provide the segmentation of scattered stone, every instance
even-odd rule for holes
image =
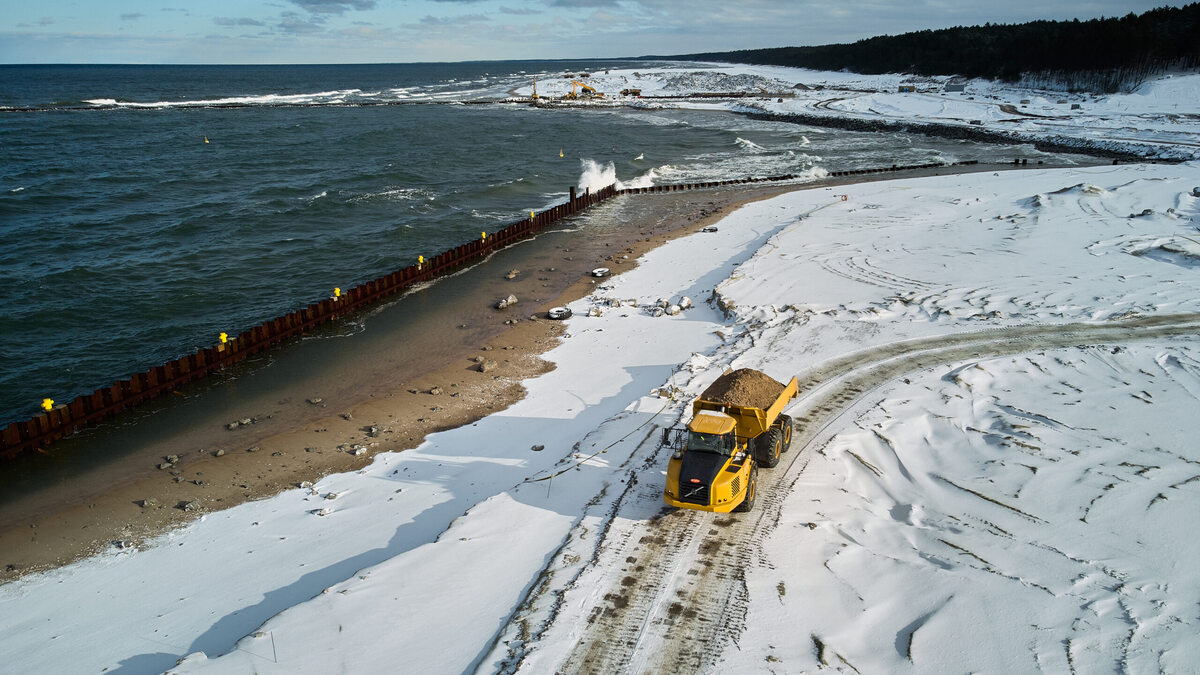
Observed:
[[[235,421],[231,422],[226,425],[227,430],[234,430],[238,428],[239,426],[239,422]]]
[[[303,489],[313,488],[313,483],[310,481],[303,481],[296,486]]]
[[[505,276],[506,279],[510,280],[514,279],[522,273],[516,269],[511,269]]]
[[[353,419],[353,417],[351,413],[345,412],[347,413],[341,413],[340,415],[344,420],[349,421]]]
[[[479,372],[484,373],[494,370],[498,367],[498,363],[493,360],[484,360],[479,363],[477,367]]]
[[[693,303],[689,296],[682,296],[677,304],[683,309],[687,309],[692,307]]]
[[[678,315],[682,312],[682,308],[678,304],[673,304],[664,309],[665,314],[672,316]]]
[[[175,464],[179,462],[180,457],[177,455],[171,454],[173,455],[168,455],[164,457],[165,461],[171,464]]]
[[[439,386],[434,386],[427,392],[431,395],[440,395],[444,393],[442,388]]]
[[[323,398],[318,397],[308,398],[307,401],[308,403],[314,405],[319,405],[323,403]]]
[[[254,423],[256,421],[251,418],[244,418],[238,421],[243,426],[248,426]]]
[[[361,429],[370,437],[377,437],[383,432],[380,428],[376,426],[368,426]]]
[[[173,468],[174,464],[168,462],[164,462],[157,465],[157,468],[161,470],[169,470]]]
[[[495,306],[496,310],[503,310],[509,307],[518,303],[518,298],[514,295],[510,294],[505,298],[497,302]]]
[[[603,311],[599,306],[594,306],[589,309],[587,316],[592,317],[600,317],[603,315]]]
[[[532,451],[537,452],[544,451],[545,447],[546,446],[538,444],[540,445],[533,445],[531,448]]]
[[[271,453],[271,456],[275,457],[284,455],[282,454],[284,453],[280,451],[276,451]]]
[[[200,507],[200,502],[196,500],[190,501],[180,501],[175,507],[186,512],[198,510]]]
[[[200,486],[207,486],[208,484],[207,482],[202,480],[197,479],[192,481],[195,485]]]
[[[261,449],[257,446],[254,446],[249,448],[245,451],[251,453],[257,452]]]
[[[411,388],[407,391],[411,394],[418,394],[419,392],[418,390],[414,388]]]
[[[334,492],[330,492],[326,494],[324,498],[327,500],[332,500],[336,499],[340,496],[339,493]]]
[[[319,516],[325,516],[329,514],[331,510],[327,508],[320,508],[322,509],[316,509],[310,510],[311,514]]]
[[[214,457],[220,457],[225,455],[226,454],[224,449],[218,449],[212,453]]]
[[[157,500],[151,497],[149,498],[134,500],[136,505],[142,508],[152,508],[158,506]]]

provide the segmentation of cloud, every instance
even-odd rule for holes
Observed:
[[[128,13],[120,15],[120,19],[124,21],[131,21],[139,19],[143,17],[144,15],[140,13]]]
[[[46,26],[55,24],[55,19],[52,17],[42,17],[38,19],[37,24],[41,26]]]
[[[265,25],[264,22],[254,19],[245,17],[239,18],[214,17],[214,23],[221,26],[261,26]]]
[[[278,27],[282,32],[295,35],[313,34],[323,32],[325,29],[323,25],[323,20],[319,18],[309,19],[305,19],[292,12],[286,12],[282,17]]]
[[[457,26],[475,24],[483,22],[490,22],[489,18],[480,14],[471,14],[452,17],[436,17],[429,14],[420,20],[421,24],[427,26]]]
[[[539,10],[524,8],[512,8],[505,6],[500,6],[498,11],[502,14],[511,15],[535,15],[544,13]]]
[[[554,7],[577,8],[609,7],[613,7],[617,6],[617,0],[552,0],[550,5]]]
[[[357,10],[361,11],[373,9],[377,6],[376,0],[291,0],[292,3],[314,14],[342,14],[348,10]]]

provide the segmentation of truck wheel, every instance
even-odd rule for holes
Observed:
[[[772,427],[756,439],[756,462],[766,468],[774,468],[779,462],[782,443],[782,433],[778,428]]]
[[[785,452],[790,449],[793,433],[793,421],[791,417],[787,415],[779,415],[779,424],[783,435],[781,451]]]
[[[753,510],[756,497],[757,487],[757,466],[751,468],[749,475],[747,491],[744,500],[733,509],[736,512],[749,512]]]

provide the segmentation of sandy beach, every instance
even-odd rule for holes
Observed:
[[[920,170],[809,183],[730,188],[623,197],[578,218],[621,219],[632,208],[637,218],[596,242],[563,231],[561,238],[527,247],[517,246],[358,320],[370,326],[364,333],[379,336],[372,323],[390,324],[384,312],[455,285],[474,290],[475,295],[445,304],[447,314],[424,318],[420,330],[433,338],[426,350],[414,350],[410,342],[389,347],[383,364],[376,358],[339,360],[331,371],[308,367],[312,359],[331,360],[362,335],[300,342],[275,351],[267,368],[261,362],[222,380],[203,384],[187,396],[194,405],[131,414],[132,421],[90,432],[50,450],[77,462],[77,467],[54,472],[53,484],[26,488],[0,512],[1,581],[56,567],[105,550],[136,546],[209,512],[270,496],[336,472],[354,471],[368,465],[377,453],[402,451],[418,446],[428,434],[469,424],[522,398],[522,381],[555,367],[539,357],[557,342],[563,325],[545,318],[546,309],[586,296],[597,281],[587,273],[597,265],[609,266],[614,275],[633,267],[640,255],[670,240],[711,225],[744,204],[791,191],[884,179],[1006,169],[1013,167],[977,165]],[[491,308],[492,296],[501,297],[500,290],[535,300],[503,313]],[[235,398],[255,378],[262,378],[270,401]],[[530,265],[514,281],[504,278],[514,265]],[[278,382],[269,370],[292,369]],[[27,465],[48,461],[45,456],[24,459]],[[116,454],[110,461],[99,461],[102,453]]]
[[[475,288],[475,296],[445,303],[443,315],[424,316],[422,329],[435,337],[426,349],[398,346],[386,351],[396,362],[385,368],[375,359],[340,362],[332,374],[305,367],[307,357],[293,352],[319,348],[319,360],[354,343],[361,335],[291,344],[266,357],[276,362],[264,368],[261,362],[188,392],[190,406],[134,412],[130,418],[55,445],[42,456],[23,458],[18,464],[25,473],[37,473],[58,454],[76,465],[52,471],[41,487],[28,487],[0,511],[1,582],[55,567],[107,549],[134,546],[212,511],[268,496],[335,472],[353,471],[369,464],[375,454],[416,448],[428,434],[468,424],[512,404],[524,394],[520,382],[554,367],[538,357],[556,342],[563,325],[544,317],[547,309],[587,295],[596,281],[587,272],[602,264],[617,274],[634,266],[641,253],[715,222],[744,203],[815,185],[784,184],[624,197],[578,218],[616,218],[636,199],[640,218],[611,233],[604,241],[582,241],[565,231],[551,243],[516,246],[464,272],[420,290],[391,305],[411,303],[451,285]],[[230,389],[246,388],[245,378],[272,378],[262,371],[291,367],[304,373],[290,373],[283,384],[270,388],[270,401],[248,400],[226,404]],[[503,313],[490,304],[508,292],[533,300]],[[393,308],[377,310],[358,322],[386,324]],[[536,270],[525,267],[513,281],[504,278],[514,265],[539,264]],[[220,405],[204,406],[204,399],[221,399]],[[99,460],[98,454],[116,455],[108,462]]]

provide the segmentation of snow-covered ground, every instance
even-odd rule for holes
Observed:
[[[672,241],[576,303],[566,339],[546,355],[558,368],[526,383],[526,399],[473,425],[431,436],[418,450],[379,456],[369,468],[207,516],[141,550],[117,551],[0,587],[0,648],[12,672],[224,673],[557,672],[1065,672],[1190,672],[1200,660],[1200,546],[1187,530],[1200,508],[1200,452],[1193,441],[1200,400],[1200,163],[971,173],[806,190],[746,205],[708,231]],[[765,476],[755,513],[728,516],[664,509],[660,496],[667,458],[656,444],[659,429],[677,424],[694,396],[728,367],[755,367],[779,379],[800,375],[803,394],[788,411],[798,420],[796,442],[784,463]],[[655,316],[654,303],[686,296],[696,305],[676,316]]]
[[[587,82],[614,104],[631,102],[631,97],[618,94],[625,89],[640,89],[643,97],[680,96],[697,93],[746,92],[754,97],[710,102],[675,102],[644,98],[643,105],[704,107],[867,120],[949,124],[1010,134],[1022,140],[1046,140],[1170,157],[1200,157],[1200,74],[1184,74],[1151,79],[1129,94],[1103,95],[1042,91],[985,80],[966,80],[948,77],[917,77],[902,74],[868,75],[778,67],[719,64],[677,64],[651,69],[592,72]],[[561,96],[571,90],[571,81],[561,78],[539,81],[539,96]],[[522,95],[532,94],[532,85],[516,90]],[[947,91],[947,85],[962,85],[962,90]],[[900,92],[901,86],[915,89],[911,92]]]

